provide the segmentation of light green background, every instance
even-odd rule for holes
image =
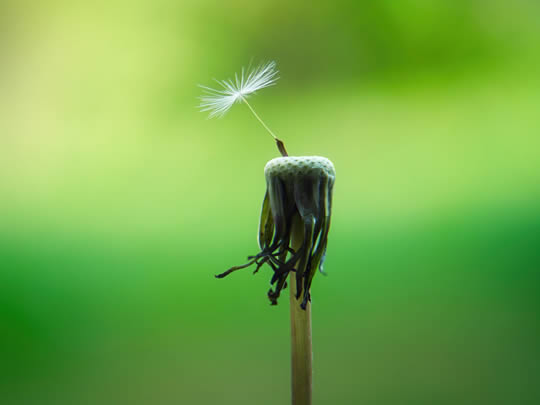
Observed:
[[[239,272],[221,281],[212,277],[257,252],[255,237],[264,190],[263,166],[277,154],[271,139],[243,105],[236,105],[223,120],[209,120],[197,110],[198,84],[212,85],[212,78],[225,79],[250,62],[277,60],[280,82],[252,99],[252,105],[287,146],[291,155],[324,155],[334,162],[337,174],[325,277],[317,275],[313,284],[314,392],[316,404],[536,404],[540,402],[540,74],[540,7],[535,1],[335,1],[324,4],[282,1],[155,1],[31,2],[7,0],[0,4],[0,397],[1,405],[86,404],[286,404],[289,400],[289,331],[287,298],[271,308],[266,297],[271,270]]]

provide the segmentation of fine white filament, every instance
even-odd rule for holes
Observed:
[[[265,64],[260,65],[254,69],[246,71],[243,67],[240,75],[236,74],[234,79],[222,80],[213,79],[224,88],[222,89],[215,89],[200,85],[199,86],[204,89],[204,94],[200,98],[199,109],[204,112],[209,111],[209,118],[216,117],[221,117],[236,103],[244,102],[255,116],[272,136],[276,139],[277,138],[256,113],[247,101],[247,97],[252,94],[261,89],[274,85],[279,77],[277,76],[276,63],[272,61]]]

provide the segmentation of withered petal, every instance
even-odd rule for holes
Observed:
[[[259,233],[258,240],[260,249],[263,250],[269,246],[272,240],[273,235],[274,231],[274,223],[270,205],[270,201],[268,189],[265,194],[261,211],[261,214],[259,226]]]

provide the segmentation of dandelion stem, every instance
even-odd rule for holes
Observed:
[[[246,104],[253,114],[274,139],[278,148],[278,149],[282,155],[283,156],[288,156],[287,152],[283,143],[270,129],[259,116],[248,102],[246,98],[245,97],[241,97],[242,101]]]
[[[291,365],[292,405],[312,405],[312,344],[311,321],[311,303],[308,301],[305,311],[300,306],[302,299],[297,300],[295,295],[296,291],[296,277],[291,272],[289,278],[290,300],[291,334]],[[303,227],[300,220],[295,220],[292,233],[292,248],[295,250],[299,249],[302,244],[303,238]]]

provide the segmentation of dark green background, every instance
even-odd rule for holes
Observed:
[[[265,298],[271,271],[263,269],[254,277],[248,270],[219,281],[212,276],[258,252],[255,238],[264,188],[263,166],[277,154],[270,137],[242,104],[234,107],[223,120],[209,120],[197,110],[198,84],[212,85],[212,78],[225,79],[250,62],[277,60],[281,80],[252,99],[252,105],[295,155],[323,154],[334,162],[337,174],[326,268],[329,277],[317,276],[313,284],[314,394],[316,404],[540,404],[540,56],[540,7],[536,1],[334,1],[326,3],[275,1],[50,1],[40,3],[8,0],[0,6],[0,404],[286,404],[289,400],[289,330],[287,297],[275,308]]]

